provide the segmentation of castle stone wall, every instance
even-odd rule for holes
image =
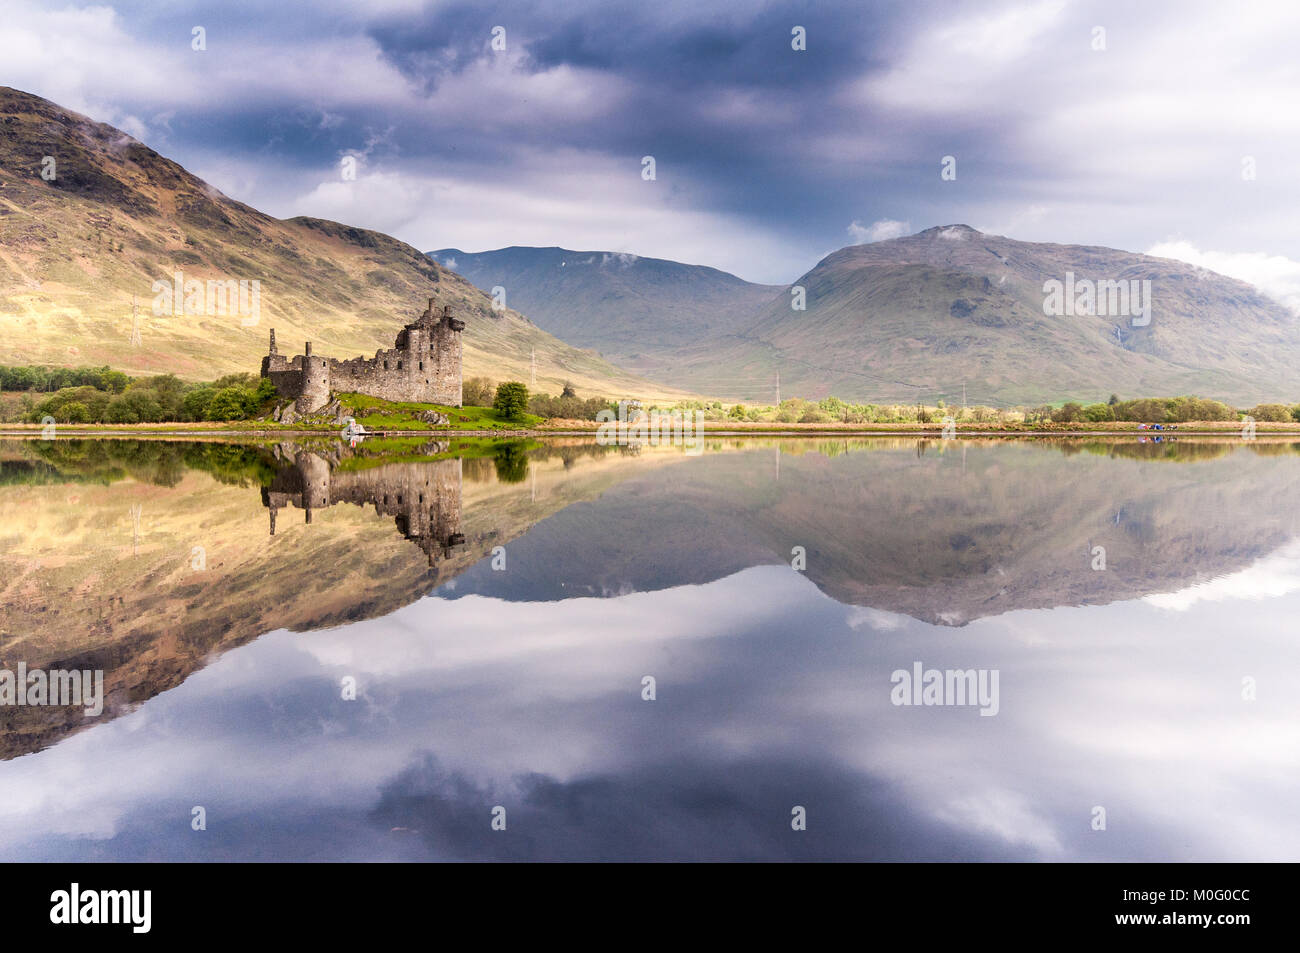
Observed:
[[[270,379],[281,395],[294,399],[297,413],[311,413],[328,404],[331,392],[354,392],[387,400],[462,406],[462,332],[465,324],[451,316],[450,308],[444,308],[441,315],[435,315],[433,299],[429,299],[428,310],[416,321],[405,326],[398,334],[393,348],[378,350],[373,358],[359,357],[343,360],[313,356],[308,342],[305,353],[288,360],[276,352],[275,337],[272,329],[270,352],[262,361],[261,375]]]

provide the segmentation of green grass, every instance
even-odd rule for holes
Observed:
[[[491,408],[465,406],[457,408],[433,404],[388,401],[362,394],[343,393],[336,395],[345,409],[363,426],[370,430],[517,430],[533,428],[542,422],[543,418],[529,414],[522,415],[517,419],[504,419]],[[419,419],[420,414],[430,410],[445,414],[449,423],[437,427]]]
[[[368,437],[352,450],[353,455],[342,460],[338,467],[345,471],[358,471],[395,463],[411,462],[420,463],[446,459],[495,458],[507,443],[527,452],[543,446],[539,441],[528,439],[503,440],[499,438],[477,437],[458,438],[451,440],[447,451],[431,454],[420,452],[429,439],[424,437]]]

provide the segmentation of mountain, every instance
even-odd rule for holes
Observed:
[[[1249,405],[1263,400],[1296,400],[1300,386],[1294,370],[1300,360],[1300,318],[1247,284],[1182,262],[1098,247],[1020,242],[958,225],[932,228],[912,236],[840,249],[794,283],[807,289],[807,311],[793,311],[788,300],[771,303],[747,329],[703,359],[698,353],[682,362],[681,382],[726,368],[728,373],[768,381],[779,369],[785,393],[819,397],[829,393],[880,402],[961,401],[964,381],[969,402],[999,405],[1063,400],[1102,401],[1112,392],[1133,396],[1195,393]],[[1065,282],[1069,272],[1076,280],[1150,281],[1150,322],[1128,316],[1044,314],[1045,281]]]
[[[558,393],[563,380],[572,380],[582,396],[655,396],[667,392],[593,354],[562,343],[513,310],[493,310],[491,300],[462,277],[432,262],[418,250],[384,234],[313,218],[276,219],[230,198],[120,130],[66,110],[39,97],[0,86],[0,364],[108,365],[136,374],[172,372],[186,379],[211,379],[229,372],[257,370],[273,326],[282,349],[295,354],[310,339],[317,354],[345,358],[392,346],[396,331],[423,311],[429,297],[451,306],[465,321],[464,375],[528,380],[535,352],[538,389]],[[187,279],[260,282],[260,306],[256,321],[238,314],[192,315],[153,314],[154,281],[171,283],[177,271]],[[138,343],[133,343],[133,300],[138,301]],[[51,156],[53,180],[41,178]]]
[[[428,256],[463,276],[486,293],[497,287],[505,288],[506,301],[555,336],[575,346],[594,349],[620,365],[671,382],[674,355],[679,349],[734,334],[744,329],[764,307],[785,293],[785,286],[754,284],[714,268],[614,252],[514,246],[480,253],[467,253],[457,248],[429,251]]]
[[[1300,318],[1250,285],[1179,261],[1101,247],[1022,242],[951,224],[893,240],[847,247],[828,256],[792,284],[806,290],[806,311],[793,310],[791,294],[773,286],[736,285],[738,279],[685,265],[652,262],[639,270],[605,255],[548,249],[509,249],[469,256],[453,249],[432,253],[481,286],[506,286],[509,300],[563,340],[594,347],[674,386],[749,402],[772,403],[779,373],[781,395],[892,403],[962,401],[998,406],[1075,400],[1104,401],[1112,392],[1128,397],[1195,393],[1244,405],[1300,399]],[[1044,282],[1066,282],[1068,272],[1078,281],[1150,281],[1150,323],[1134,325],[1132,315],[1046,315]]]

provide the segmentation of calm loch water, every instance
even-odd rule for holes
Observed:
[[[1300,617],[1300,444],[1229,441],[712,440],[698,456],[673,448],[598,447],[589,441],[261,445],[62,439],[0,443],[0,671],[103,670],[103,714],[72,706],[0,704],[0,858],[8,860],[498,860],[503,859],[1300,860],[1300,681],[1296,618]]]

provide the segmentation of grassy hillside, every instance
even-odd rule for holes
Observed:
[[[383,234],[312,218],[276,219],[231,199],[126,134],[28,94],[0,86],[0,364],[108,365],[136,374],[173,372],[192,381],[258,368],[272,326],[284,351],[297,354],[308,339],[320,355],[345,358],[392,346],[395,333],[423,310],[429,298],[450,306],[465,320],[465,375],[529,381],[533,353],[537,363],[537,389],[557,393],[566,378],[584,393],[614,397],[668,395],[667,391],[552,337],[514,310],[494,311],[489,298],[464,279],[434,263],[414,248]],[[245,327],[239,315],[153,315],[154,281],[169,281],[178,270],[188,279],[261,281],[260,320]],[[44,156],[55,158],[54,180],[41,179]],[[138,301],[138,343],[132,343],[132,299]]]

